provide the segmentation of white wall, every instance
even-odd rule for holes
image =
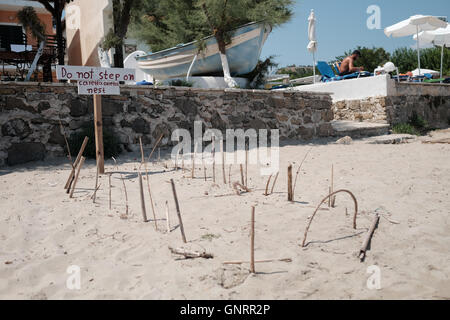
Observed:
[[[332,95],[333,102],[344,100],[350,100],[363,99],[369,97],[383,96],[392,95],[395,91],[395,84],[389,75],[381,75],[381,76],[344,80],[325,83],[318,83],[310,85],[299,86],[289,90],[331,93]]]

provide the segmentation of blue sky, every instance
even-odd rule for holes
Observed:
[[[294,9],[294,16],[290,22],[272,31],[263,49],[261,57],[266,57],[272,55],[276,56],[275,60],[280,67],[293,64],[300,65],[312,65],[312,58],[306,47],[308,43],[308,17],[312,8],[315,12],[317,21],[316,34],[318,42],[317,59],[328,61],[359,45],[369,47],[384,47],[389,53],[399,47],[410,47],[416,45],[412,37],[398,38],[387,38],[382,29],[416,14],[420,14],[440,16],[447,16],[450,21],[450,0],[345,0],[341,1],[335,0],[297,0]],[[368,30],[366,22],[369,16],[366,12],[369,5],[378,5],[381,10],[381,30]]]

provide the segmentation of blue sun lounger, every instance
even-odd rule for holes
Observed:
[[[324,61],[318,61],[317,63],[317,67],[322,75],[322,77],[321,81],[323,82],[338,81],[357,78],[362,77],[372,76],[372,74],[368,72],[364,71],[365,72],[357,72],[350,74],[342,76],[336,75],[331,67]]]

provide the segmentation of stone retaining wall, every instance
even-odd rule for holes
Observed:
[[[333,109],[335,120],[343,120],[362,121],[395,124],[408,122],[411,116],[415,113],[425,119],[431,127],[438,128],[448,127],[450,124],[450,85],[439,85],[404,83],[396,83],[394,89],[393,94],[381,97],[373,97],[364,99],[336,101],[333,105]]]
[[[176,87],[154,88],[139,86],[121,86],[121,96],[103,96],[103,122],[105,127],[111,129],[117,134],[124,149],[134,149],[140,136],[145,145],[153,145],[158,137],[163,133],[162,145],[171,145],[170,136],[174,129],[181,128],[193,131],[194,121],[199,120],[203,122],[204,127],[220,129],[280,129],[280,139],[310,139],[321,136],[328,136],[332,134],[331,119],[333,121],[332,102],[329,94],[303,92],[270,92],[266,91],[229,89],[223,90],[208,90]],[[49,156],[64,156],[64,139],[60,131],[59,124],[60,118],[68,134],[78,131],[93,121],[93,109],[92,96],[77,96],[77,87],[73,84],[12,83],[2,82],[0,88],[0,165],[12,165],[35,160],[41,160]]]

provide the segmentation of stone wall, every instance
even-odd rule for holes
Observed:
[[[403,83],[395,83],[390,95],[379,97],[372,97],[364,99],[335,101],[333,105],[333,109],[335,120],[343,120],[362,121],[394,124],[408,122],[411,116],[415,113],[423,117],[432,127],[439,128],[450,126],[450,85]]]
[[[204,127],[224,130],[229,128],[280,129],[280,139],[311,139],[315,137],[332,135],[332,128],[330,122],[333,118],[331,98],[329,94],[302,92],[270,92],[266,91],[229,89],[223,90],[209,90],[173,87],[157,88],[130,86],[121,86],[121,96],[103,96],[103,122],[105,127],[113,130],[117,135],[123,148],[127,150],[134,149],[140,136],[145,145],[151,146],[163,132],[162,145],[170,145],[171,132],[175,129],[182,128],[193,131],[194,121],[199,120],[203,122]],[[64,140],[59,127],[59,118],[65,127],[68,135],[81,129],[93,121],[93,107],[92,96],[77,96],[77,87],[73,84],[12,83],[2,82],[0,88],[0,165],[12,165],[35,160],[41,160],[49,156],[60,156],[64,154]]]

